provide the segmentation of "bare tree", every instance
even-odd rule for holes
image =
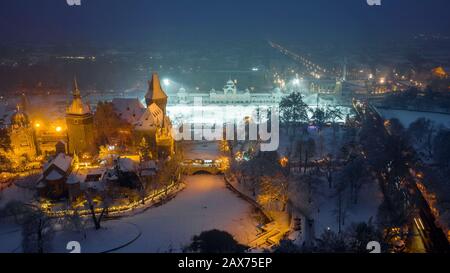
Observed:
[[[2,211],[3,217],[13,217],[13,218],[17,224],[21,225],[22,229],[22,248],[24,253],[41,253],[48,252],[51,248],[51,240],[54,234],[53,224],[53,220],[42,211],[40,207],[35,206],[16,201],[12,201],[7,204]]]
[[[108,194],[104,192],[100,193],[94,193],[89,191],[85,191],[85,195],[87,202],[88,209],[90,210],[91,216],[96,230],[99,230],[101,227],[101,223],[111,204],[111,199]],[[96,202],[95,197],[99,198],[98,202]],[[100,203],[100,205],[96,205],[96,203]],[[98,214],[97,212],[99,209],[100,213]]]

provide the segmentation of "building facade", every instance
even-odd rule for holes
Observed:
[[[35,158],[38,154],[36,142],[35,132],[33,126],[32,126],[27,114],[18,106],[16,111],[11,117],[11,124],[9,128],[9,132],[11,143],[11,148],[14,154],[19,157],[22,156],[26,156],[31,160]]]
[[[203,104],[231,105],[242,104],[240,105],[261,104],[278,105],[284,95],[279,88],[275,88],[272,92],[258,93],[252,92],[248,89],[243,90],[239,90],[235,82],[231,80],[226,82],[224,87],[220,90],[211,89],[208,93],[204,92],[187,92],[185,88],[180,88],[176,96],[171,97],[169,103],[173,105],[180,104],[191,104],[200,99]]]

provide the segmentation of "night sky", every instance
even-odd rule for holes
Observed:
[[[346,41],[376,39],[383,39],[387,41],[393,37],[410,37],[415,34],[423,33],[433,34],[437,33],[450,34],[450,19],[448,15],[450,8],[450,0],[382,0],[382,7],[370,7],[364,0],[204,0],[82,0],[82,7],[69,7],[64,0],[0,0],[0,36],[2,42],[65,43],[70,42],[113,43],[120,45],[128,42],[135,43],[142,41],[179,41],[238,40],[243,38],[254,39],[273,39]]]

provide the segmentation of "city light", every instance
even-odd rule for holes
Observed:
[[[170,80],[166,78],[167,79],[163,79],[163,82],[165,86],[170,86],[171,82]]]
[[[56,132],[61,132],[62,131],[62,127],[61,126],[57,126],[55,129]]]
[[[295,85],[299,85],[300,83],[300,79],[297,78],[293,80],[293,84]]]

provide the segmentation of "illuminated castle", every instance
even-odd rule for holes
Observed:
[[[174,140],[172,136],[172,126],[170,118],[166,115],[166,108],[168,97],[162,88],[157,74],[153,72],[151,80],[148,83],[149,87],[145,96],[146,108],[136,99],[114,99],[113,104],[116,111],[119,116],[134,126],[134,135],[135,143],[141,143],[143,139],[150,145],[154,157],[163,158],[172,155],[174,151]]]

